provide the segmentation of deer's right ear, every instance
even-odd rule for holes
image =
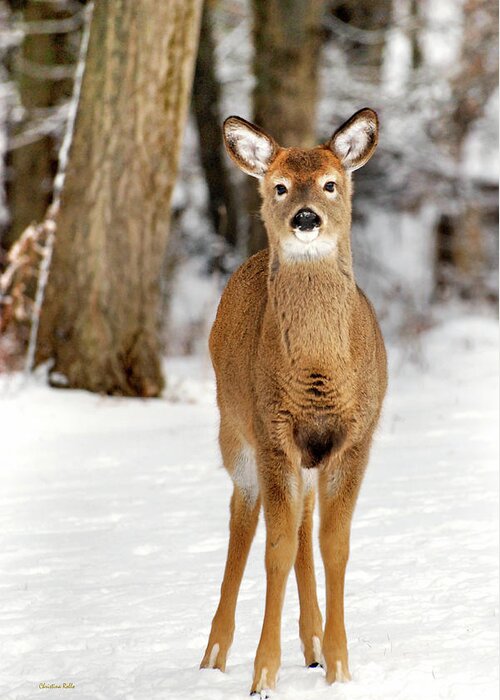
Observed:
[[[225,144],[227,152],[234,162],[246,173],[257,178],[262,178],[280,148],[274,140],[258,127],[239,117],[231,116],[224,121],[223,130]]]
[[[340,160],[347,171],[353,171],[364,165],[372,156],[378,142],[378,116],[372,109],[364,108],[357,112],[335,132],[328,145],[333,152]]]

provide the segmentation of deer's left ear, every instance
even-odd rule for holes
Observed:
[[[378,118],[376,113],[367,107],[357,112],[338,129],[333,135],[328,146],[339,159],[346,170],[351,171],[358,169],[366,163],[373,154],[378,142]]]

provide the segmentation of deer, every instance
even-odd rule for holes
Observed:
[[[265,561],[266,587],[264,620],[255,658],[251,695],[265,698],[276,686],[281,654],[281,624],[286,582],[294,566],[300,606],[299,631],[306,667],[324,667],[327,683],[351,681],[344,618],[344,581],[349,554],[351,522],[387,386],[387,361],[383,339],[373,306],[355,282],[351,246],[352,172],[366,164],[378,144],[378,117],[374,111],[364,107],[338,128],[328,142],[310,149],[282,147],[261,128],[237,116],[228,117],[223,124],[224,143],[229,156],[243,172],[258,179],[262,201],[261,214],[268,236],[268,247],[249,258],[229,279],[220,301],[208,343],[216,379],[217,401],[220,414],[219,442],[224,466],[232,480],[228,551],[218,607],[213,618],[208,644],[200,667],[224,670],[235,629],[235,611],[239,589],[262,506],[266,529]],[[319,502],[319,544],[325,572],[326,612],[325,628],[316,593],[312,530],[316,494]]]

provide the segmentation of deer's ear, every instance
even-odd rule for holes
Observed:
[[[367,107],[357,112],[334,133],[328,145],[331,150],[340,160],[346,170],[351,171],[358,169],[366,163],[373,154],[378,142],[378,118],[376,113]]]
[[[234,162],[246,173],[258,178],[262,178],[276,155],[279,148],[273,138],[268,135],[258,127],[243,119],[235,116],[231,116],[225,120],[223,127],[224,140],[227,152]]]

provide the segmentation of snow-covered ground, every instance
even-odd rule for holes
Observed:
[[[82,392],[49,390],[40,376],[20,385],[18,377],[1,379],[0,422],[2,429],[0,463],[0,698],[67,697],[92,700],[229,699],[247,698],[262,618],[265,582],[263,559],[264,530],[261,522],[244,579],[238,605],[236,634],[226,673],[198,670],[218,596],[225,556],[230,482],[220,464],[216,440],[217,418],[209,361],[168,361],[170,386],[165,399],[147,401],[104,398]],[[353,683],[327,687],[321,669],[305,670],[298,635],[298,605],[295,583],[291,577],[284,609],[282,671],[276,698],[359,700],[486,700],[497,698],[497,423],[497,325],[490,318],[468,317],[446,321],[422,338],[416,362],[406,362],[402,350],[391,351],[391,387],[354,523],[346,590],[346,613]],[[321,604],[325,593],[320,559],[315,552]],[[74,683],[74,689],[39,689],[39,684]]]

